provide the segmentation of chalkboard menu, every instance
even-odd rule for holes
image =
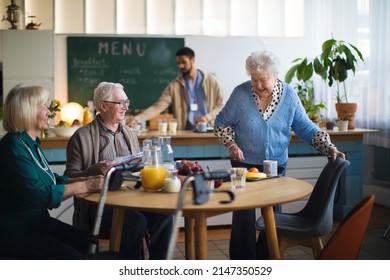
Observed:
[[[146,38],[124,37],[96,37],[83,36],[79,37],[67,37],[67,59],[68,81],[68,101],[77,102],[84,106],[86,105],[88,100],[93,100],[93,90],[101,81],[117,82],[122,84],[127,95],[131,102],[131,108],[144,109],[156,101],[170,81],[176,77],[179,73],[176,65],[175,54],[178,49],[184,46],[184,38]]]

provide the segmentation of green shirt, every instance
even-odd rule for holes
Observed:
[[[63,198],[64,184],[68,177],[52,173],[50,169],[45,171],[45,160],[42,161],[44,156],[40,146],[40,141],[38,137],[35,141],[26,133],[7,133],[0,141],[0,237],[0,248],[5,247],[7,252],[15,252],[22,246],[40,236],[45,232],[49,221],[49,213],[47,209],[58,208]]]

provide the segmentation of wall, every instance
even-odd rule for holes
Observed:
[[[16,30],[0,30],[0,58],[3,68],[3,82],[4,98],[12,87],[20,83],[31,85],[40,85],[44,87],[50,92],[54,93],[54,60],[53,62],[54,53],[53,40],[54,36],[52,31]]]
[[[196,65],[198,68],[215,74],[220,82],[224,92],[226,101],[235,86],[249,79],[246,73],[245,66],[245,59],[254,51],[267,49],[275,53],[281,61],[280,76],[283,80],[286,72],[290,67],[292,60],[306,52],[307,48],[310,43],[308,38],[290,38],[286,39],[276,38],[244,37],[219,37],[197,36],[184,36],[186,46],[193,48],[196,54]],[[63,102],[67,103],[67,88],[66,79],[67,75],[66,68],[66,35],[55,35],[54,41],[55,49],[54,63],[55,73],[55,96]],[[286,51],[286,46],[289,46],[289,52]]]

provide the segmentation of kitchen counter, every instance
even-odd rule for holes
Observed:
[[[138,133],[138,138],[141,146],[144,139],[156,136],[171,136],[171,145],[174,146],[202,145],[222,145],[212,132],[200,133],[189,131],[179,131],[175,134],[166,134],[162,135],[156,130],[155,130]],[[365,134],[378,132],[377,130],[363,129],[357,128],[353,130],[343,131],[326,131],[331,135],[332,142],[345,141],[362,141]],[[62,148],[66,148],[68,141],[69,137],[48,137],[42,139],[41,146],[46,149],[51,149],[55,148],[58,149]],[[301,142],[299,138],[293,133],[292,136],[291,143],[296,143]]]

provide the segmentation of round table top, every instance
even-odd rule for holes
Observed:
[[[304,198],[312,192],[313,186],[307,182],[297,179],[286,177],[278,177],[270,179],[251,182],[246,182],[246,187],[242,189],[230,189],[230,182],[226,182],[217,190],[232,190],[235,195],[234,201],[230,203],[219,203],[229,199],[228,194],[221,192],[213,192],[209,194],[209,200],[205,203],[201,205],[196,205],[192,203],[193,192],[190,186],[185,194],[183,210],[183,214],[194,212],[223,213],[235,210],[240,210],[258,208],[283,204],[298,200]],[[161,191],[149,192],[142,189],[134,190],[124,187],[116,191],[107,192],[106,205],[117,208],[134,209],[142,211],[148,211],[172,214],[176,209],[179,197],[179,193],[168,193]],[[96,194],[84,195],[79,197],[88,201],[98,203],[101,194],[97,193]],[[133,183],[129,181],[129,186]],[[126,185],[126,180],[123,185]]]

